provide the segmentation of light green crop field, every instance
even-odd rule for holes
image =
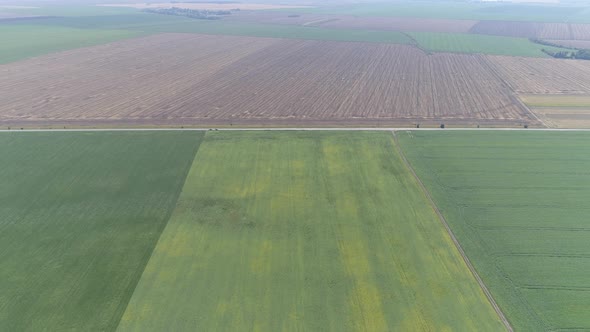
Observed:
[[[496,55],[501,55],[531,57],[551,57],[542,51],[542,49],[555,51],[566,50],[534,43],[525,38],[519,38],[499,36],[452,33],[420,32],[412,32],[407,34],[412,37],[422,48],[429,51],[438,52],[471,53],[476,53]]]
[[[119,326],[118,331],[304,330],[313,331],[413,331],[417,330],[450,331],[500,331],[503,326],[460,256],[417,183],[397,154],[391,134],[382,132],[209,132],[199,149],[175,209],[140,280]]]
[[[115,329],[163,228],[172,212],[202,135],[195,132],[176,132],[118,133],[0,133],[0,296],[0,331],[106,331]]]
[[[590,329],[590,278],[590,222],[589,216],[590,186],[590,132],[476,132],[414,132],[399,133],[400,142],[409,160],[429,190],[469,257],[516,331],[581,331]]]
[[[95,29],[80,29],[56,26],[26,25],[0,25],[0,64],[14,61],[30,57],[76,48],[101,44],[132,37],[140,35],[137,31],[121,30]]]

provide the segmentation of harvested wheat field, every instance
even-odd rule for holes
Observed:
[[[530,108],[543,122],[546,126],[554,128],[568,128],[572,129],[581,128],[590,128],[590,108]]]
[[[544,124],[550,127],[563,128],[590,128],[590,95],[550,95],[544,94],[542,95],[521,95],[520,99],[542,120]]]
[[[481,123],[496,124],[536,123],[532,116],[491,68],[486,57],[475,55],[441,54],[427,55],[412,46],[365,43],[290,40],[182,34],[167,34],[71,51],[0,66],[0,89],[3,93],[0,108],[0,124],[60,124],[98,125],[102,124],[147,125],[173,124],[184,125],[243,123],[257,125],[284,123],[291,124],[357,124],[363,121],[381,121],[407,124],[416,121],[444,121],[449,124]]]
[[[531,58],[512,57],[502,56],[488,56],[488,58],[493,64],[500,76],[506,79],[508,85],[520,94],[585,94],[590,93],[590,61]]]

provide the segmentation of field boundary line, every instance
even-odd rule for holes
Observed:
[[[0,129],[0,133],[53,132],[57,133],[64,132],[114,132],[137,131],[210,131],[214,130],[223,131],[386,131],[390,132],[401,131],[507,131],[540,132],[590,132],[590,128],[528,128],[506,127],[475,128],[467,127],[442,128],[434,127],[424,127],[420,128],[410,127],[241,127],[226,128],[224,127],[211,126],[209,127],[191,127],[187,128],[169,127],[139,128],[130,127],[126,128],[89,128],[55,129]]]
[[[508,320],[498,305],[490,292],[472,264],[455,236],[442,213],[438,208],[429,192],[407,159],[400,145],[395,131],[391,131],[395,147],[399,155],[406,167],[410,172],[418,183],[424,195],[428,200],[433,210],[449,235],[456,248],[459,252],[465,263],[477,282],[498,316],[504,325],[508,332],[512,332],[514,331]]]
[[[175,212],[177,208],[180,197],[185,187],[187,179],[192,168],[195,163],[198,152],[205,139],[206,133],[202,133],[200,138],[195,148],[193,156],[187,166],[182,178],[182,182],[175,193],[174,204],[173,206],[167,214],[165,218],[166,221],[162,224],[159,230],[158,229],[159,234],[154,242],[149,255],[146,255],[145,260],[142,264],[141,272],[138,277],[133,288],[125,302],[123,307],[123,309],[115,324],[113,324],[116,331],[119,327],[135,293],[148,265],[151,260],[163,234]]]
[[[498,78],[502,83],[510,92],[510,97],[515,103],[528,112],[528,113],[532,118],[537,120],[543,127],[548,128],[552,128],[546,124],[536,113],[531,110],[529,106],[524,103],[514,89],[508,82],[497,70],[496,65],[489,60],[488,57],[483,57],[483,61],[492,74]]]
[[[401,31],[400,33],[406,36],[411,42],[409,45],[413,46],[420,50],[426,55],[431,55],[432,53],[432,52],[425,48],[411,35],[409,33]]]

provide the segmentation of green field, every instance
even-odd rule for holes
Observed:
[[[498,331],[504,328],[409,171],[398,155],[390,132],[209,132],[200,144],[203,132],[161,132],[7,133],[0,134],[0,201],[0,329],[6,331],[29,330],[135,330],[139,331],[252,330],[375,331],[398,330],[463,330]]]
[[[557,51],[563,49],[537,44],[525,38],[519,38],[499,36],[452,33],[412,32],[407,34],[412,37],[418,44],[422,48],[428,51],[435,52],[474,53],[478,53],[496,55],[520,56],[527,57],[551,57],[542,51],[542,49]]]
[[[202,134],[194,132],[152,132],[144,133],[0,133],[0,255],[0,331],[102,331],[115,329],[158,238],[172,211]]]
[[[590,199],[590,132],[517,132],[501,131],[433,132],[415,131],[399,133],[401,144],[412,165],[428,188],[460,242],[516,331],[581,331],[590,329],[590,278],[590,224],[588,220],[588,203]]]
[[[503,328],[414,179],[398,156],[390,133],[307,132],[220,132],[207,135],[196,156],[175,210],[158,243],[119,326],[118,331],[249,330],[273,331],[284,330],[334,331],[357,330],[377,331],[446,330],[498,331]]]
[[[117,40],[134,37],[139,35],[137,31],[121,30],[99,29],[80,29],[56,26],[24,25],[0,25],[0,60],[0,64],[40,55],[82,47],[106,43]]]

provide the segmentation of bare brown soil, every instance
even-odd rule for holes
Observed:
[[[569,40],[590,40],[590,24],[551,23],[520,22],[506,21],[480,21],[471,28],[471,33],[530,38]]]
[[[183,34],[166,34],[71,51],[0,66],[0,89],[2,93],[0,107],[0,124],[17,126],[23,124],[56,125],[170,125],[243,124],[346,125],[362,124],[383,125],[421,123],[511,125],[525,122],[534,125],[538,123],[494,71],[486,57],[477,55],[441,54],[427,55],[412,46],[364,43],[288,40]]]
[[[361,17],[341,15],[296,14],[296,15],[278,12],[240,12],[224,18],[224,20],[228,20],[255,23],[289,24],[307,26],[318,26],[330,28],[338,28],[361,29],[393,31],[432,32],[446,32],[461,33],[468,32],[477,21],[461,20],[431,19],[402,18],[388,17]]]
[[[504,78],[509,86],[515,91],[520,94],[586,94],[590,93],[590,61],[580,60],[569,60],[515,57],[499,56],[489,56],[487,57],[494,66],[499,75]]]

